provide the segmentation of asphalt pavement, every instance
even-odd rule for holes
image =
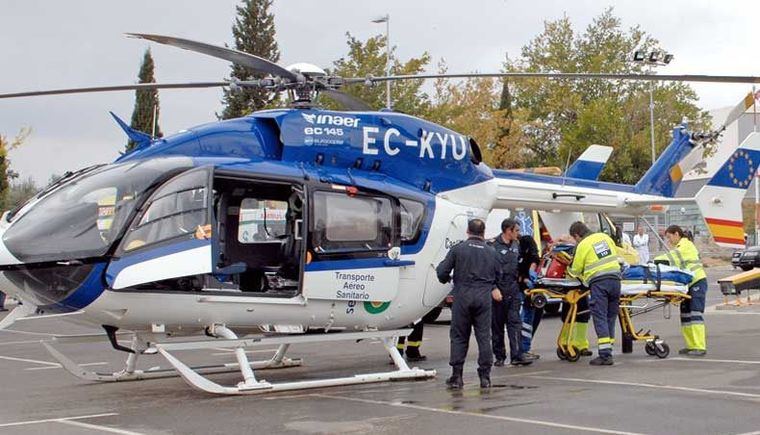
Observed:
[[[555,355],[555,339],[561,322],[557,316],[545,319],[538,331],[534,350],[543,356],[531,366],[493,368],[494,387],[488,392],[478,389],[476,369],[476,343],[471,344],[463,392],[446,391],[443,380],[449,375],[447,310],[436,324],[426,326],[422,350],[429,358],[419,366],[438,370],[438,377],[426,381],[381,383],[255,396],[214,396],[195,391],[180,378],[112,383],[85,382],[69,374],[57,364],[38,342],[55,333],[77,334],[97,331],[55,319],[16,322],[12,330],[0,331],[0,434],[54,433],[59,434],[89,433],[150,434],[269,433],[307,434],[328,433],[483,434],[513,432],[524,434],[557,433],[731,434],[759,433],[760,425],[760,305],[739,310],[714,310],[723,301],[715,280],[733,272],[727,267],[708,269],[710,285],[707,311],[708,355],[701,359],[677,356],[681,344],[677,306],[669,312],[658,310],[636,318],[637,326],[657,332],[670,344],[673,353],[665,359],[647,356],[641,343],[636,343],[632,354],[621,354],[618,342],[614,367],[591,367],[586,357],[575,363],[560,361]],[[317,343],[291,346],[290,356],[305,358],[303,367],[258,372],[258,376],[272,382],[341,376],[390,370],[389,359],[379,343],[350,342],[327,345]],[[61,345],[61,349],[86,368],[101,371],[120,370],[126,355],[100,343]],[[192,364],[234,362],[234,355],[228,351],[177,353]],[[217,383],[233,385],[241,379],[239,373],[211,375]],[[141,357],[141,368],[167,364],[160,355]]]

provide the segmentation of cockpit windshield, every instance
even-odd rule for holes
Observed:
[[[182,170],[192,166],[192,160],[183,156],[140,161],[134,161],[104,166],[75,178],[49,194],[16,219],[3,236],[3,241],[10,252],[17,258],[25,263],[67,260],[103,256],[128,223],[138,204],[162,181]]]

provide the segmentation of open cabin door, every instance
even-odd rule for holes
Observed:
[[[307,298],[385,303],[395,299],[399,286],[400,268],[414,265],[413,261],[400,260],[399,235],[400,221],[397,200],[381,194],[359,192],[356,188],[332,185],[332,189],[316,190],[311,193],[309,228],[309,250],[303,276],[303,295]]]
[[[109,286],[115,290],[163,280],[212,273],[213,267],[212,212],[211,214],[213,168],[209,166],[189,170],[174,177],[155,191],[142,207],[127,231],[106,271],[106,279]]]

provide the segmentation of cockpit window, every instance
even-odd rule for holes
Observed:
[[[14,256],[24,262],[38,262],[57,261],[102,256],[120,235],[133,215],[136,206],[150,193],[157,184],[178,171],[192,166],[192,160],[184,157],[173,157],[106,165],[74,179],[53,191],[16,219],[3,236],[4,243]]]
[[[210,229],[208,211],[208,194],[209,172],[202,168],[184,173],[167,182],[153,194],[136,224],[129,230],[122,243],[123,250],[127,252],[152,244],[182,236],[200,234],[203,238]]]

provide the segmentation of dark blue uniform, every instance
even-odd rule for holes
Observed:
[[[501,273],[497,285],[502,295],[502,301],[492,301],[492,344],[494,355],[497,361],[505,362],[506,358],[506,353],[504,333],[506,327],[510,349],[510,359],[513,361],[520,358],[522,354],[520,343],[521,339],[521,321],[520,316],[521,292],[518,280],[519,250],[519,244],[516,240],[507,244],[500,235],[490,242],[496,253],[500,267]]]
[[[455,372],[461,373],[467,354],[471,330],[474,329],[479,351],[478,364],[478,372],[481,377],[489,377],[493,358],[491,347],[491,292],[496,286],[500,271],[494,250],[481,238],[472,237],[451,248],[446,257],[436,268],[437,276],[441,283],[449,282],[452,269],[454,273],[453,281],[454,287],[452,294],[454,298],[450,331],[451,348],[450,363]]]

